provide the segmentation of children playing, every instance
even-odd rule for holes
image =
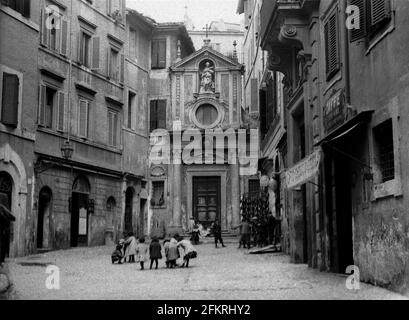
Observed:
[[[183,237],[177,235],[177,236],[174,237],[180,242],[177,243],[177,247],[181,247],[184,251],[183,263],[181,267],[183,268],[184,267],[188,268],[190,259],[196,258],[197,257],[197,253],[196,250],[192,244],[190,240],[184,239],[183,238]]]
[[[122,264],[122,260],[124,256],[123,251],[124,244],[124,240],[121,239],[117,245],[116,244],[116,248],[114,251],[111,256],[112,264],[113,264],[116,262],[118,262],[118,264]]]

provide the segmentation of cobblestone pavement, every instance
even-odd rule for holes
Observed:
[[[246,250],[236,248],[236,244],[229,244],[227,248],[216,249],[210,244],[197,245],[198,258],[191,261],[191,269],[164,269],[164,260],[160,261],[160,269],[140,271],[138,264],[112,265],[110,259],[111,247],[83,248],[54,252],[12,260],[9,264],[11,280],[14,284],[13,298],[18,299],[164,299],[242,299],[405,299],[405,297],[377,287],[361,283],[361,289],[354,292],[345,288],[346,276],[320,272],[309,268],[305,265],[290,264],[288,256],[281,254],[248,255]],[[56,264],[61,270],[61,290],[46,290],[46,264]]]

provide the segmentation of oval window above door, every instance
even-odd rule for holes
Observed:
[[[200,124],[205,127],[211,126],[215,124],[215,123],[218,119],[219,116],[217,108],[210,104],[205,104],[198,107],[195,115],[198,122]]]

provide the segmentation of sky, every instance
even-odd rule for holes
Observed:
[[[222,19],[226,22],[240,23],[243,16],[236,14],[238,0],[126,0],[127,7],[134,9],[144,14],[149,16],[158,22],[182,22],[185,12],[185,6],[188,5],[188,15],[193,20],[196,30],[199,30],[212,21]]]

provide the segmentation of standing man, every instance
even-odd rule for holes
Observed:
[[[246,245],[249,250],[251,245],[250,243],[251,241],[251,226],[249,222],[245,219],[243,218],[241,224],[232,228],[235,229],[240,228],[240,241],[238,249],[239,248],[240,249],[243,244],[244,249],[245,247],[246,249]]]
[[[217,248],[218,240],[222,245],[222,247],[226,247],[225,246],[223,242],[222,236],[222,232],[220,223],[216,220],[213,225],[212,230],[213,236],[214,234],[215,244],[216,249]]]

